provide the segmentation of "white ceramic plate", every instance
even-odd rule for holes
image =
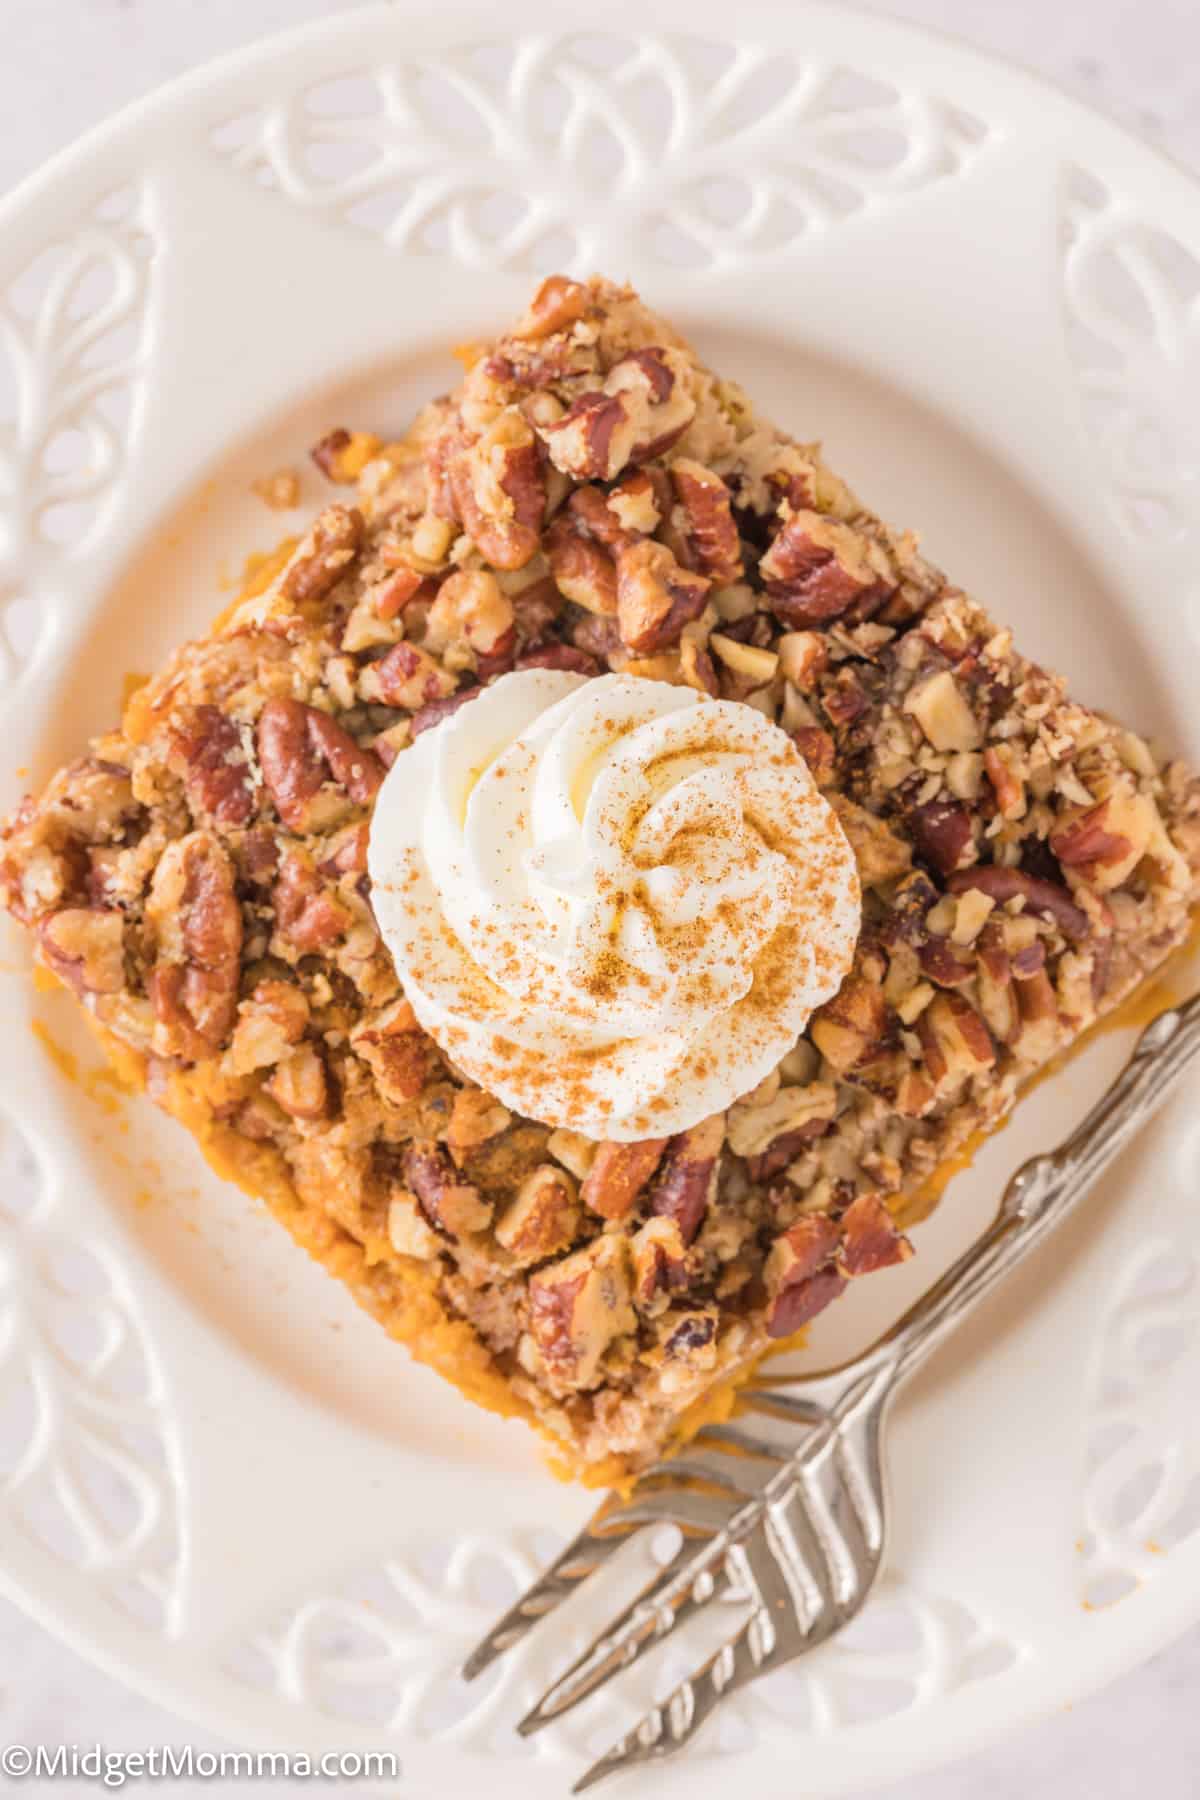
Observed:
[[[659,0],[648,37],[643,6],[609,4],[605,30],[517,0],[350,14],[215,64],[129,111],[59,158],[0,209],[0,582],[5,760],[42,774],[115,717],[122,673],[147,668],[212,614],[245,552],[287,527],[248,494],[251,477],[291,462],[331,423],[398,428],[418,401],[451,382],[450,345],[506,321],[550,267],[628,275],[792,429],[825,437],[833,462],[891,518],[924,524],[927,548],[1087,695],[1200,755],[1194,697],[1200,468],[1194,401],[1200,369],[1200,205],[1184,174],[1035,80],[897,24],[816,6]],[[398,1350],[244,1198],[214,1181],[179,1131],[105,1087],[66,1001],[34,994],[15,932],[0,981],[0,1101],[7,1120],[2,1259],[0,1580],[49,1626],[130,1682],[242,1743],[398,1748],[412,1791],[552,1795],[633,1716],[630,1696],[592,1705],[529,1751],[508,1730],[547,1662],[544,1644],[480,1691],[455,1682],[461,1652],[590,1501],[544,1476],[526,1431],[478,1413]],[[1110,1679],[1200,1615],[1197,1123],[1185,1098],[1031,1268],[940,1356],[896,1413],[894,1543],[880,1597],[851,1634],[742,1700],[698,1753],[656,1777],[660,1794],[725,1792],[731,1748],[756,1795],[831,1795],[955,1756]],[[978,1229],[1010,1167],[1066,1130],[1128,1043],[1112,1034],[1029,1102],[919,1235],[917,1262],[868,1282],[814,1331],[814,1363],[878,1327]],[[80,1063],[74,1082],[29,1032],[34,1019]]]

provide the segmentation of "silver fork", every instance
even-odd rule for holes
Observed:
[[[646,1471],[626,1498],[612,1493],[569,1547],[493,1628],[463,1666],[469,1680],[518,1643],[644,1526],[675,1525],[682,1535],[678,1547],[605,1630],[550,1687],[516,1728],[525,1736],[559,1718],[720,1598],[741,1600],[748,1609],[729,1639],[584,1773],[572,1791],[581,1792],[606,1776],[669,1755],[688,1743],[726,1695],[829,1640],[861,1610],[879,1570],[885,1541],[886,1487],[880,1442],[890,1403],[904,1378],[1071,1209],[1163,1100],[1200,1049],[1199,995],[1159,1016],[1142,1034],[1125,1069],[1074,1133],[1056,1150],[1027,1161],[1010,1180],[994,1222],[872,1348],[852,1363],[819,1377],[758,1377],[743,1390],[736,1423],[706,1428],[683,1453]]]

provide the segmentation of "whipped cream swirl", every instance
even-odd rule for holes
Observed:
[[[398,756],[376,799],[368,860],[376,918],[418,1020],[459,1070],[524,1116],[600,1139],[635,1140],[685,1130],[755,1087],[792,1046],[814,1009],[837,991],[852,958],[862,912],[855,860],[840,826],[788,736],[752,708],[647,679],[534,670],[505,675]]]

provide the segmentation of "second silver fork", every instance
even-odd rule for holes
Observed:
[[[738,1598],[747,1608],[730,1638],[608,1750],[574,1785],[578,1793],[607,1775],[664,1757],[687,1744],[727,1694],[825,1642],[860,1612],[879,1570],[885,1540],[886,1482],[880,1444],[890,1403],[905,1377],[1068,1212],[1164,1099],[1200,1048],[1200,995],[1161,1015],[1143,1033],[1124,1071],[1063,1146],[1024,1164],[1010,1180],[994,1222],[874,1347],[854,1363],[818,1378],[760,1375],[742,1391],[737,1422],[707,1428],[684,1453],[647,1470],[628,1497],[609,1496],[573,1543],[496,1625],[463,1666],[468,1680],[517,1643],[646,1525],[675,1525],[682,1535],[678,1547],[634,1599],[550,1688],[517,1727],[525,1735],[553,1722],[719,1598]]]

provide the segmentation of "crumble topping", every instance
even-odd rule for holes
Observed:
[[[151,1096],[189,1122],[384,1322],[475,1396],[523,1410],[581,1467],[651,1459],[689,1405],[867,1273],[909,1254],[902,1228],[936,1165],[1009,1108],[1020,1086],[1157,966],[1185,934],[1200,872],[1200,790],[1190,770],[1076,701],[899,533],[870,513],[809,445],[781,435],[624,287],[551,277],[513,333],[473,352],[458,391],[426,408],[400,442],[337,429],[313,450],[321,472],[344,489],[214,626],[130,697],[120,729],[97,740],[6,823],[0,872],[6,903],[99,1027],[140,1059]],[[754,1090],[689,1129],[617,1144],[536,1123],[482,1089],[421,1029],[378,934],[367,873],[367,829],[382,777],[404,748],[474,701],[502,673],[525,669],[640,675],[750,707],[786,732],[835,811],[857,859],[865,915],[851,974]]]

